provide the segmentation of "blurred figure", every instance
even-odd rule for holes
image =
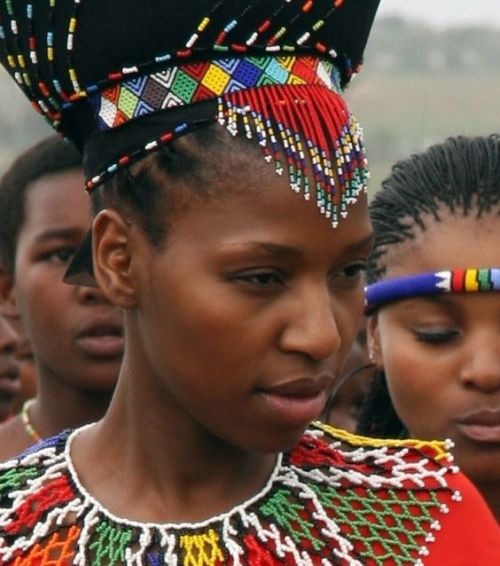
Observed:
[[[16,359],[17,339],[17,335],[2,315],[0,313],[0,423],[4,422],[12,416],[16,399],[20,393],[21,389],[21,385],[19,365]]]
[[[21,319],[16,313],[13,314],[8,312],[4,314],[5,321],[10,325],[17,335],[17,345],[15,355],[19,369],[20,379],[20,392],[15,398],[12,410],[13,415],[18,414],[21,410],[24,402],[35,397],[36,393],[36,370],[31,343],[24,330]]]
[[[339,383],[330,396],[325,408],[324,420],[332,426],[351,432],[355,431],[364,401],[369,389],[371,380],[374,374],[374,365],[370,362],[367,345],[366,326],[366,319],[362,319],[359,329],[352,347],[348,355]]]

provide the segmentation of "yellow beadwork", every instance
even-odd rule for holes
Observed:
[[[400,448],[409,447],[419,449],[428,448],[435,452],[435,460],[439,460],[450,458],[450,454],[447,448],[446,442],[437,440],[429,441],[414,439],[383,439],[366,437],[350,433],[344,430],[335,428],[327,424],[320,422],[314,422],[315,426],[329,433],[340,441],[347,442],[354,446],[365,446],[377,448],[387,446],[387,447]]]
[[[479,290],[479,285],[477,277],[478,273],[476,269],[467,269],[465,273],[465,290],[469,292],[475,292]]]
[[[210,18],[206,17],[201,21],[201,22],[197,29],[197,31],[202,32],[206,29],[210,22]]]
[[[185,554],[183,562],[183,566],[215,566],[218,562],[225,560],[220,545],[219,537],[215,530],[211,529],[201,535],[183,535],[180,539],[180,546],[185,550]]]
[[[211,65],[208,71],[202,81],[202,85],[206,86],[216,94],[219,95],[223,92],[231,77],[221,69],[215,65]]]
[[[35,399],[30,399],[25,401],[22,407],[21,414],[21,419],[26,432],[35,442],[39,442],[42,438],[33,425],[30,417],[29,410]]]

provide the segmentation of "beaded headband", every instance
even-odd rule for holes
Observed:
[[[377,309],[390,303],[414,297],[452,293],[472,293],[479,292],[500,291],[500,268],[487,268],[471,269],[459,269],[422,273],[414,275],[392,278],[374,283],[365,288],[365,314],[371,314]]]

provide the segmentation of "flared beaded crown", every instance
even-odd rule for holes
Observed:
[[[216,121],[233,133],[257,139],[268,161],[274,161],[278,173],[288,172],[291,187],[308,198],[312,193],[320,208],[335,224],[365,185],[367,173],[360,129],[340,94],[359,66],[379,0],[191,0],[183,2],[159,0],[7,0],[0,5],[0,59],[38,111],[83,150],[88,191],[99,185],[121,168],[183,134]]]

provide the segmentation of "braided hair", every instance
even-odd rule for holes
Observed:
[[[391,246],[414,239],[417,229],[425,231],[428,223],[440,221],[444,212],[461,213],[465,216],[472,215],[478,218],[495,210],[500,214],[500,136],[495,134],[483,137],[450,137],[443,143],[432,146],[424,152],[412,156],[395,164],[390,174],[382,183],[382,188],[375,196],[370,206],[370,212],[375,234],[374,247],[368,262],[367,279],[370,284],[382,279],[387,269],[386,254]],[[405,427],[396,413],[390,397],[384,372],[379,371],[373,380],[358,423],[358,433],[383,437],[402,437],[408,435]]]
[[[227,178],[229,166],[236,162],[240,164],[255,156],[260,158],[259,145],[243,136],[234,137],[216,124],[195,130],[164,146],[160,150],[140,160],[128,168],[118,171],[110,180],[92,191],[91,200],[94,214],[107,207],[113,207],[120,210],[126,215],[135,217],[151,244],[159,249],[164,245],[176,219],[191,203],[197,200],[208,200],[220,194],[219,186],[222,180]]]

